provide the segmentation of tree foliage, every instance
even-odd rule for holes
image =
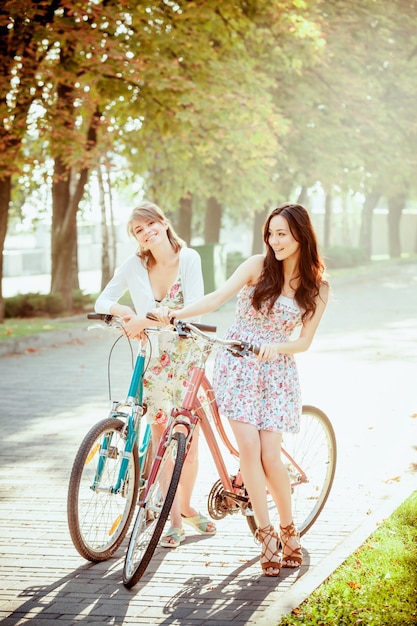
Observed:
[[[219,220],[223,210],[236,215],[261,214],[267,206],[291,197],[320,182],[330,196],[339,191],[365,194],[364,221],[360,242],[369,250],[374,198],[387,197],[395,230],[406,198],[415,195],[417,12],[417,0],[381,3],[376,0],[222,0],[168,0],[144,2],[140,0],[26,0],[5,0],[0,7],[0,110],[3,122],[0,129],[0,247],[4,244],[8,213],[20,176],[45,163],[54,163],[49,172],[53,204],[52,255],[52,288],[69,304],[77,266],[76,251],[77,213],[90,173],[105,158],[107,164],[122,159],[130,174],[143,180],[145,191],[167,209],[181,207],[180,220],[189,235],[191,217],[204,225],[205,206],[215,206]],[[399,242],[393,238],[392,249],[398,252]]]

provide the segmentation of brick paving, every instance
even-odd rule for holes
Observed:
[[[333,491],[320,518],[303,539],[305,562],[299,571],[283,570],[278,580],[260,576],[259,551],[242,516],[234,516],[218,522],[218,534],[206,539],[187,530],[187,539],[178,550],[158,549],[145,577],[130,591],[124,588],[121,578],[125,545],[112,560],[94,565],[81,558],[72,546],[66,523],[66,498],[69,474],[78,445],[90,426],[107,414],[107,358],[113,339],[109,334],[89,333],[82,328],[21,343],[22,353],[0,357],[0,385],[2,438],[0,452],[1,482],[0,617],[4,626],[61,624],[67,626],[76,624],[218,626],[229,624],[271,626],[309,595],[415,488],[415,441],[417,402],[415,398],[417,287],[415,265],[398,266],[393,274],[334,284],[334,296],[311,351],[298,357],[305,403],[320,405],[332,418],[338,438],[339,460]],[[203,511],[215,475],[202,439],[199,483],[193,503]],[[112,362],[113,389],[123,396],[129,371],[129,356],[124,347],[117,347]],[[219,324],[219,334],[228,325],[233,307],[228,305],[209,319]]]

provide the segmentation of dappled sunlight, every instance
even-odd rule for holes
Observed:
[[[21,614],[49,614],[55,605],[62,608],[77,597],[80,622],[92,616],[99,620],[108,603],[110,615],[116,601],[124,615],[133,616],[151,605],[156,596],[165,610],[166,623],[193,599],[196,611],[203,611],[215,619],[217,605],[227,612],[241,596],[258,603],[272,594],[285,596],[300,576],[303,581],[337,551],[340,544],[385,504],[400,500],[416,481],[417,402],[415,387],[417,331],[417,293],[371,282],[366,287],[340,286],[339,302],[331,304],[309,352],[297,355],[304,403],[320,407],[330,417],[336,433],[338,452],[336,474],[330,496],[319,518],[303,538],[306,560],[301,572],[284,572],[278,584],[259,576],[259,550],[242,515],[218,520],[218,533],[209,539],[197,536],[187,529],[187,538],[178,551],[158,550],[136,594],[125,590],[121,581],[125,545],[112,560],[92,566],[79,557],[71,542],[66,518],[68,479],[79,444],[91,426],[108,415],[107,360],[110,341],[92,340],[83,346],[62,346],[15,359],[0,359],[0,381],[10,381],[11,371],[20,390],[18,399],[11,387],[3,391],[8,411],[3,416],[3,443],[0,461],[7,477],[2,483],[2,515],[6,563],[12,563],[10,583],[22,595],[16,600]],[[203,514],[207,509],[207,496],[217,476],[202,436],[198,482],[193,503]],[[120,359],[114,361],[115,381],[123,393],[129,369],[129,354],[121,350]],[[228,327],[235,311],[231,305],[225,312],[210,314],[210,321]],[[99,581],[94,602],[83,589]],[[388,294],[396,294],[395,305],[384,306]],[[368,306],[370,300],[381,305]],[[196,588],[191,582],[201,580]],[[214,365],[210,360],[209,375]]]

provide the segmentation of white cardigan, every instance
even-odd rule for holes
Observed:
[[[121,266],[116,270],[114,275],[96,301],[95,306],[95,312],[109,314],[112,306],[116,303],[128,289],[137,315],[143,317],[157,306],[153,295],[148,273],[137,255],[133,254],[127,258]],[[191,248],[184,247],[180,249],[179,260],[179,269],[184,297],[184,307],[204,296],[204,287],[200,255]]]

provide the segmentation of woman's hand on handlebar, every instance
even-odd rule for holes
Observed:
[[[172,323],[175,318],[175,311],[166,306],[162,306],[152,310],[152,315],[156,318],[164,325],[168,325],[172,324]]]
[[[143,331],[149,325],[146,318],[141,318],[135,315],[131,316],[127,315],[123,317],[124,324],[123,329],[126,335],[131,339],[143,340],[147,338],[146,337]]]
[[[115,316],[122,318],[125,323],[137,315],[130,306],[125,305],[121,305],[117,303],[110,308],[110,313]]]
[[[275,359],[279,353],[277,346],[277,344],[261,344],[259,347],[259,352],[257,355],[257,361],[271,360]]]

